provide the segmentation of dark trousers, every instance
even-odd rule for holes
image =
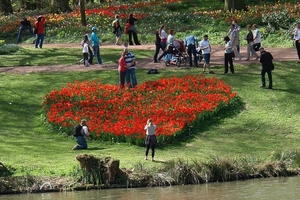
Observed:
[[[133,45],[132,36],[134,40],[134,42],[136,45],[140,45],[140,44],[137,37],[137,33],[134,31],[128,31],[129,39],[129,45]]]
[[[299,60],[300,60],[300,41],[298,40],[299,41],[295,41],[295,45],[296,47]]]
[[[188,44],[188,48],[187,50],[189,57],[189,63],[191,68],[192,66],[192,56],[193,54],[194,61],[194,65],[197,66],[198,64],[197,60],[196,49],[195,45],[190,44],[189,46]]]
[[[83,53],[84,66],[85,65],[89,64],[88,63],[88,53]]]
[[[225,64],[224,62],[225,69],[224,73],[228,73],[228,62],[230,66],[230,70],[233,74],[234,72],[234,70],[232,58],[232,54],[230,53],[225,53]]]
[[[149,151],[150,147],[152,151],[152,158],[154,158],[155,152],[155,145],[146,145],[146,150],[145,155],[148,156]]]
[[[126,71],[119,71],[119,78],[120,88],[124,88],[125,84],[125,81]]]
[[[166,46],[166,43],[158,43],[160,44],[155,44],[156,46],[155,53],[153,59],[156,63],[156,61],[159,60],[164,56],[160,56],[159,59],[157,59],[157,57],[159,53],[160,49],[161,49],[163,52]]]
[[[269,87],[267,88],[272,89],[272,78],[271,69],[269,69],[263,68],[261,72],[261,76],[262,86],[263,86],[267,85],[265,83],[265,74],[267,73],[269,81]]]

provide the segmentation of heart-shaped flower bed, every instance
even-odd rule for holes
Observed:
[[[44,98],[43,107],[46,111],[48,122],[53,125],[58,126],[61,130],[71,133],[72,128],[83,118],[87,119],[90,131],[95,135],[103,139],[108,139],[113,137],[117,140],[140,140],[145,137],[144,127],[148,118],[152,118],[157,127],[157,134],[158,138],[164,138],[179,135],[188,126],[194,123],[197,118],[201,118],[204,114],[211,113],[217,109],[228,104],[236,95],[225,82],[216,78],[206,78],[202,76],[195,76],[192,75],[183,77],[163,78],[156,81],[149,81],[145,82],[134,89],[121,89],[115,85],[101,85],[100,80],[70,83],[65,87],[60,90],[54,90]]]

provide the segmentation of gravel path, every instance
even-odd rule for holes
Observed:
[[[74,71],[102,70],[106,70],[111,69],[116,70],[118,66],[115,64],[109,64],[102,66],[96,64],[91,66],[87,68],[82,65],[74,64],[68,65],[59,65],[37,66],[27,66],[5,67],[0,67],[0,73],[4,73],[25,74],[34,72],[38,73],[47,72]],[[272,53],[275,62],[286,61],[298,61],[296,50],[295,48],[271,48],[266,50]],[[223,46],[212,45],[211,61],[211,65],[212,69],[216,66],[223,66],[224,59]],[[152,63],[152,58],[145,59],[137,61],[137,68],[149,69],[154,68],[167,68],[164,63],[165,62],[157,63]],[[245,61],[246,53],[246,47],[241,47],[241,53],[244,58],[240,61],[235,61],[236,64],[247,65],[251,63],[256,63],[260,65],[259,61],[258,61],[253,58],[249,61]],[[64,47],[65,48],[82,48],[77,44],[44,44],[44,48]],[[155,51],[155,45],[140,45],[138,46],[129,46],[129,49],[138,49],[151,50]],[[104,45],[100,48],[119,48],[122,52],[123,46],[108,45]],[[32,46],[32,44],[22,44],[19,46]],[[174,65],[170,65],[168,68],[178,68]],[[188,67],[187,66],[181,65],[181,67]]]

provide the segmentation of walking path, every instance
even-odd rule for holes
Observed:
[[[103,70],[112,69],[116,70],[119,66],[116,64],[107,64],[103,66],[96,64],[91,66],[87,68],[82,65],[75,64],[75,61],[74,64],[66,65],[59,65],[37,66],[27,66],[5,67],[0,67],[0,73],[6,73],[25,74],[33,72],[49,72],[72,71],[78,71],[99,70]],[[266,48],[266,50],[272,53],[275,62],[286,61],[298,61],[297,53],[295,48]],[[212,45],[211,61],[211,65],[212,69],[216,66],[224,66],[224,57],[223,46]],[[158,69],[163,68],[178,68],[174,65],[170,65],[169,67],[166,67],[164,62],[158,63],[153,63],[152,58],[144,59],[137,62],[137,68],[147,69],[156,68]],[[246,47],[241,47],[241,53],[244,58],[240,61],[235,61],[235,64],[248,65],[252,63],[256,63],[260,65],[259,61],[258,61],[253,58],[249,61],[245,61],[246,57]],[[77,44],[45,44],[43,48],[55,48],[59,47],[66,48],[82,48]],[[138,49],[151,50],[155,51],[155,45],[139,45],[137,46],[129,46],[129,49]],[[111,48],[123,50],[123,46],[108,45],[104,45],[100,48]],[[21,46],[32,46],[32,44],[21,44]],[[190,65],[185,65],[181,65],[181,67],[187,67]]]

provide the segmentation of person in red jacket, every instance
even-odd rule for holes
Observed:
[[[120,59],[119,60],[119,65],[118,69],[119,73],[119,78],[120,88],[123,89],[125,85],[125,84],[126,68],[127,70],[126,65],[125,57],[126,53],[125,50],[124,50],[121,55]]]
[[[45,17],[41,15],[39,17],[38,15],[37,21],[35,23],[35,27],[37,30],[35,45],[35,48],[42,48],[44,39],[44,27]]]

